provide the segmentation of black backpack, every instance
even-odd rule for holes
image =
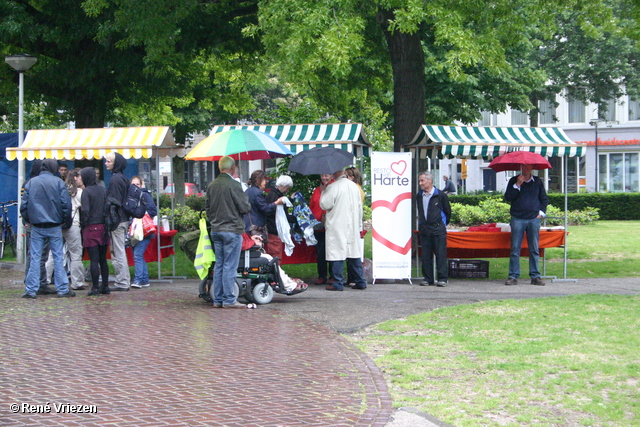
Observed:
[[[141,188],[133,184],[129,184],[128,193],[122,206],[125,213],[131,217],[138,218],[142,218],[145,214],[147,210],[147,206],[143,199],[144,192]]]
[[[106,199],[104,207],[104,222],[106,230],[109,232],[115,231],[118,226],[120,222],[120,217],[118,211],[121,205],[118,200],[110,196]]]

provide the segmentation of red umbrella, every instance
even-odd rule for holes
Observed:
[[[545,169],[551,169],[552,167],[548,161],[548,160],[539,154],[527,151],[515,151],[497,157],[490,162],[489,167],[498,172],[510,170],[514,170],[516,171],[521,169],[523,165],[530,165],[534,169],[540,170]]]

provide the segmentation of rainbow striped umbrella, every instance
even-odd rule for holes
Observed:
[[[224,156],[229,156],[237,160],[249,160],[268,159],[289,156],[294,154],[278,140],[267,134],[259,131],[243,129],[235,129],[214,134],[206,138],[199,143],[189,152],[185,158],[187,160],[203,160],[214,161],[219,159]]]

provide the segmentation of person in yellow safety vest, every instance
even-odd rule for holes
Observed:
[[[208,274],[211,266],[215,260],[215,255],[213,251],[213,247],[207,230],[206,219],[202,218],[199,220],[200,238],[197,247],[196,254],[194,260],[194,266],[199,277],[203,280]]]

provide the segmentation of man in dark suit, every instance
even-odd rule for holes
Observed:
[[[447,195],[433,186],[433,175],[429,172],[423,172],[419,174],[419,191],[416,196],[416,201],[418,212],[418,226],[422,251],[422,269],[425,280],[420,286],[433,286],[446,287],[448,283],[448,266],[446,240],[446,226],[449,222],[451,215],[451,208]],[[433,258],[435,254],[438,280],[435,281],[433,270]]]

